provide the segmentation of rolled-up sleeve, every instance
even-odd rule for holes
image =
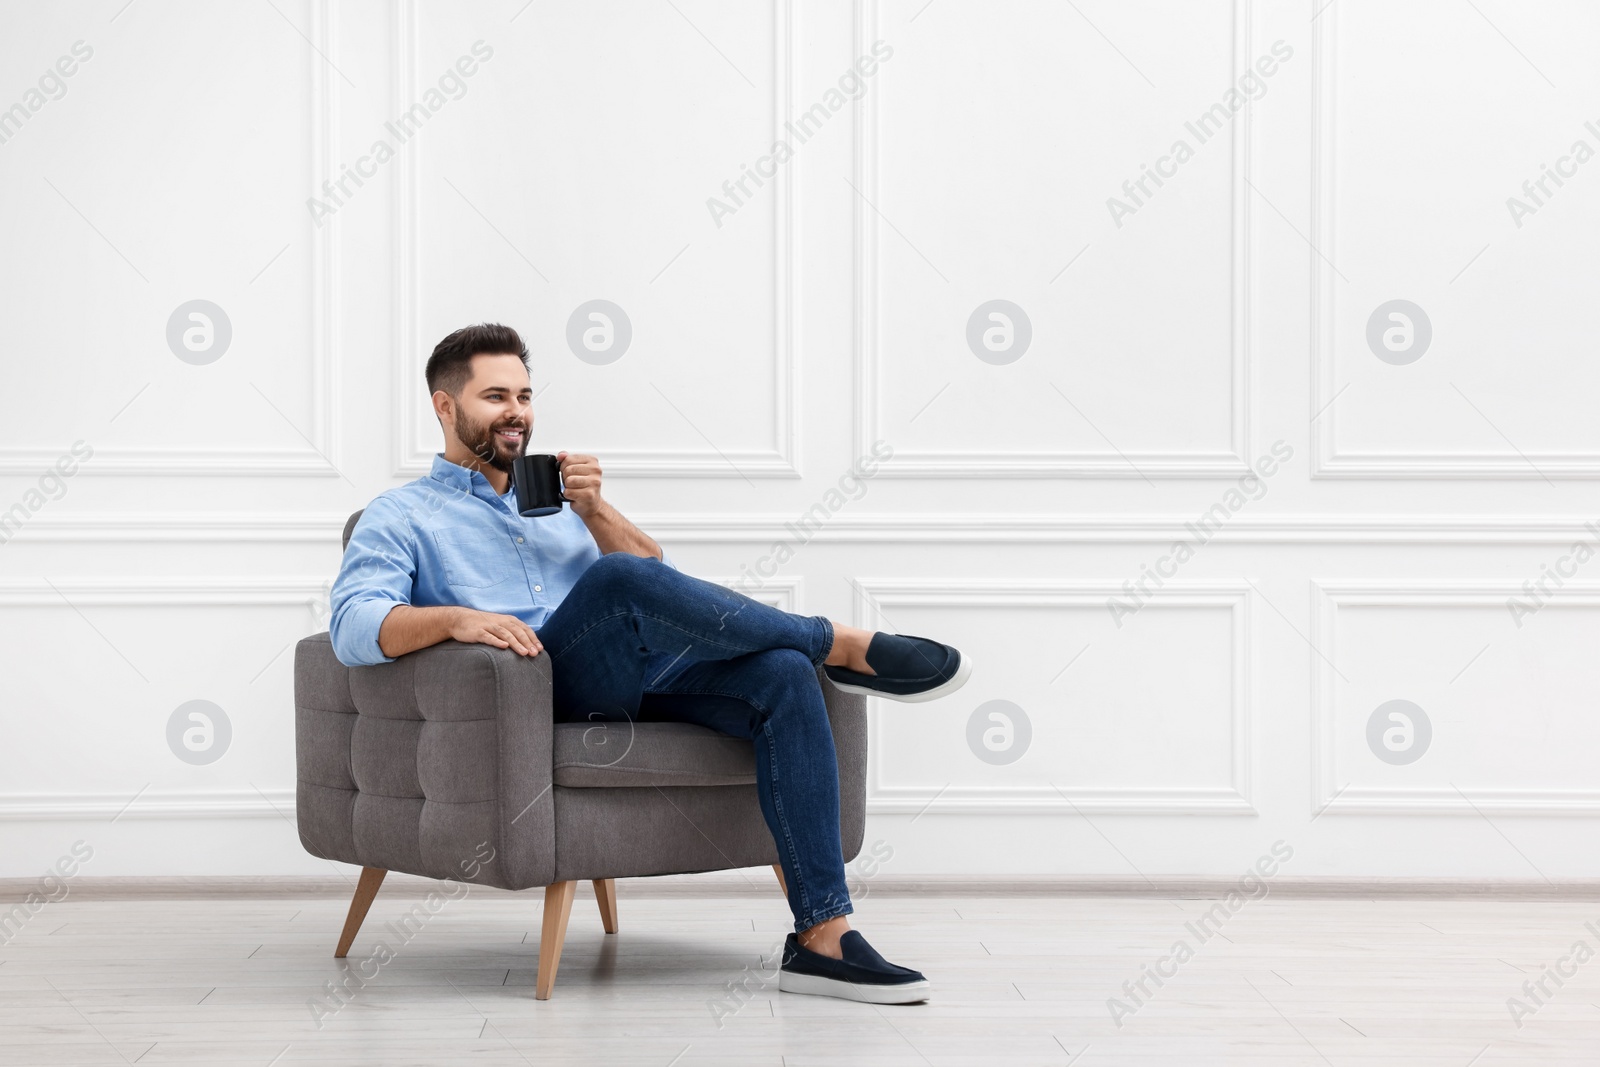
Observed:
[[[330,595],[330,639],[336,658],[346,666],[369,665],[394,661],[383,653],[377,639],[384,619],[395,606],[411,603],[416,574],[416,553],[412,530],[402,510],[381,496],[366,508],[353,530]]]

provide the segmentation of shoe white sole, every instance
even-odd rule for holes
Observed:
[[[925,979],[909,983],[888,985],[856,983],[821,976],[779,971],[779,985],[780,991],[827,996],[864,1003],[883,1004],[915,1003],[929,999],[930,983]]]
[[[838,689],[844,692],[855,693],[903,702],[922,702],[940,698],[957,690],[965,684],[971,674],[971,658],[966,654],[961,652],[957,672],[948,681],[928,690],[910,694],[893,694],[869,687],[829,680]]]

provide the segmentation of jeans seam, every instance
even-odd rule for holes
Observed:
[[[769,775],[769,793],[780,825],[782,829],[796,887],[796,895],[802,915],[809,914],[810,910],[807,892],[791,830],[782,806],[778,785],[778,766],[776,758],[776,747],[772,738],[770,721],[763,721],[762,731],[766,738],[768,753]]]

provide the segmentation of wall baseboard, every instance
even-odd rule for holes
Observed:
[[[1240,889],[1238,880],[1168,875],[1136,880],[1120,876],[999,874],[982,876],[900,873],[861,878],[853,887],[856,895],[927,896],[1034,897],[1039,896],[1215,899]],[[1600,901],[1600,879],[1533,880],[1329,877],[1268,878],[1269,896],[1286,899],[1440,899]],[[217,898],[349,898],[355,885],[356,868],[352,867],[349,878],[284,876],[168,876],[74,877],[67,881],[69,900],[110,900]],[[620,892],[635,898],[781,896],[774,875],[768,867],[742,870],[618,879]],[[440,884],[431,879],[393,873],[383,884],[384,895],[425,894]],[[38,878],[0,878],[0,901],[16,901],[42,889]],[[509,891],[480,887],[484,894],[518,895]]]

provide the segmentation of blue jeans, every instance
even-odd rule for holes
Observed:
[[[754,742],[758,799],[777,846],[796,932],[853,910],[846,884],[841,839],[837,765],[833,739],[817,671],[831,648],[834,628],[828,618],[787,613],[729,588],[678,572],[655,558],[613,551],[590,565],[537,633],[551,662],[556,721],[687,721]]]

